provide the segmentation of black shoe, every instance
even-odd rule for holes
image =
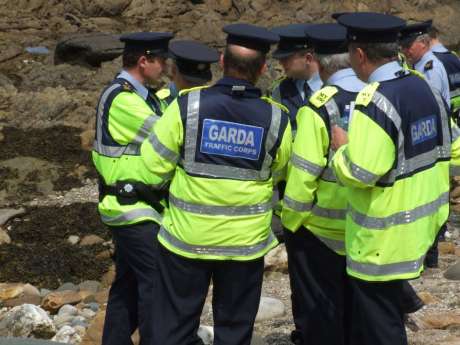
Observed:
[[[303,345],[303,342],[301,332],[297,330],[295,330],[291,332],[291,334],[290,338],[292,343],[296,345]]]

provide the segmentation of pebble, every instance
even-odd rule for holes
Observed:
[[[65,305],[63,305],[59,310],[58,315],[69,315],[74,316],[78,315],[78,309],[74,306],[67,304]]]
[[[80,313],[80,315],[84,317],[84,318],[88,320],[89,319],[93,319],[96,314],[93,310],[89,309],[83,309]]]
[[[99,291],[101,284],[100,282],[96,281],[85,281],[79,284],[79,290],[82,291],[88,291],[92,293],[96,293]]]
[[[98,303],[92,302],[93,303],[88,303],[87,302],[86,307],[90,309],[94,312],[97,312],[98,311],[100,307]]]
[[[64,291],[75,291],[75,292],[79,291],[79,290],[78,286],[72,283],[68,282],[63,284],[56,290],[57,292]]]
[[[40,292],[40,297],[44,297],[50,293],[51,293],[51,290],[45,289],[41,289]]]
[[[75,235],[70,235],[72,236],[69,236],[67,241],[71,244],[74,245],[75,245],[80,241],[80,237]]]
[[[66,325],[70,325],[74,318],[74,316],[72,315],[67,314],[64,314],[60,315],[56,315],[53,320],[56,327],[59,329],[62,327]]]
[[[71,324],[72,327],[79,325],[79,326],[88,327],[88,323],[84,317],[82,316],[76,316],[72,319]]]

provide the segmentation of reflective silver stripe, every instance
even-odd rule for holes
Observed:
[[[179,154],[176,153],[168,148],[160,142],[158,138],[154,132],[152,132],[149,137],[149,142],[152,146],[156,153],[158,153],[160,156],[169,161],[175,163],[177,162],[179,158]]]
[[[324,105],[328,114],[330,119],[331,127],[334,125],[338,125],[340,117],[340,111],[337,104],[333,98],[330,98]]]
[[[293,153],[291,157],[291,162],[295,167],[299,169],[307,172],[312,175],[316,177],[320,175],[323,171],[323,167],[305,159],[301,157],[294,153]]]
[[[290,208],[295,211],[300,212],[305,212],[310,211],[313,206],[313,202],[306,202],[308,203],[302,202],[297,201],[293,199],[292,199],[286,195],[283,198],[283,205]]]
[[[401,225],[413,222],[430,215],[436,212],[442,206],[449,203],[449,194],[448,191],[433,201],[410,210],[406,211],[402,211],[386,217],[373,217],[365,215],[350,207],[349,213],[355,223],[369,230],[384,230],[392,226]]]
[[[323,171],[320,177],[323,180],[329,182],[337,182],[337,178],[336,178],[334,170],[331,167],[327,166]]]
[[[316,204],[315,204],[312,209],[312,213],[320,217],[331,219],[341,220],[345,220],[347,211],[346,209],[335,209],[325,208],[321,207]]]
[[[336,240],[320,236],[316,233],[314,233],[315,236],[329,248],[334,251],[339,251],[344,252],[345,250],[345,243],[344,241]]]
[[[200,214],[211,215],[238,216],[253,215],[260,214],[268,212],[272,209],[272,205],[271,201],[264,203],[253,205],[231,206],[223,206],[209,205],[197,204],[186,201],[176,197],[170,193],[169,198],[170,204],[187,212]]]
[[[453,98],[460,95],[460,89],[456,89],[450,92],[450,97]]]
[[[363,263],[357,262],[353,260],[347,255],[347,267],[353,271],[363,274],[371,276],[378,276],[393,275],[402,274],[417,273],[422,267],[424,261],[425,255],[416,260],[396,263],[378,265],[369,263]]]
[[[460,136],[460,129],[455,123],[452,127],[452,143],[456,141]]]
[[[160,214],[155,210],[150,208],[148,209],[136,209],[125,212],[119,215],[114,217],[101,214],[101,218],[104,223],[108,225],[116,225],[121,224],[138,219],[139,218],[148,217],[154,219],[159,222],[161,222],[162,218]]]
[[[178,239],[167,231],[164,227],[160,227],[159,236],[176,248],[191,254],[200,255],[231,256],[252,256],[262,251],[271,245],[276,239],[271,231],[267,239],[254,245],[240,246],[220,246],[196,245],[188,244]]]
[[[460,166],[450,165],[450,175],[453,176],[460,176]]]
[[[376,182],[379,178],[380,177],[376,175],[359,166],[352,162],[348,156],[348,152],[346,150],[343,154],[345,159],[345,161],[349,169],[349,170],[354,177],[360,181],[366,184],[372,184]]]
[[[140,129],[138,131],[135,138],[133,139],[132,143],[136,144],[141,145],[144,140],[144,139],[148,137],[150,133],[150,131],[155,122],[159,119],[159,116],[152,114],[144,120],[144,122]]]
[[[272,121],[267,136],[265,144],[266,155],[260,171],[249,169],[239,168],[228,166],[195,162],[196,147],[198,138],[199,111],[200,103],[200,90],[196,90],[188,93],[187,120],[186,137],[184,147],[184,158],[182,162],[185,171],[189,173],[214,177],[221,178],[244,180],[267,180],[270,176],[270,167],[273,159],[268,153],[277,142],[281,119],[281,110],[276,106],[272,105]]]

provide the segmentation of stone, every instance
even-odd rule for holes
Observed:
[[[76,304],[83,300],[82,296],[79,292],[71,291],[57,291],[49,294],[44,298],[42,302],[42,306],[44,309],[53,313],[58,311],[63,305],[68,304]]]
[[[74,316],[78,315],[78,309],[74,306],[69,304],[65,304],[59,309],[58,314],[59,315],[67,315]]]
[[[59,329],[64,326],[66,325],[70,325],[74,317],[74,315],[64,314],[59,315],[59,314],[55,316],[54,321],[55,326]]]
[[[460,261],[459,261],[447,269],[444,273],[444,277],[449,280],[460,280]]]
[[[79,325],[79,326],[88,327],[88,323],[86,319],[82,316],[78,315],[79,316],[76,316],[72,319],[71,324],[72,327]]]
[[[87,320],[89,320],[95,317],[96,314],[97,313],[90,309],[83,309],[79,314]]]
[[[84,281],[78,285],[80,290],[84,291],[88,291],[93,293],[97,293],[99,290],[101,286],[101,283],[97,281]]]
[[[80,343],[82,339],[80,335],[73,327],[66,325],[61,328],[51,340],[53,341],[60,342],[68,344],[76,344]]]
[[[105,310],[102,310],[97,313],[96,317],[92,320],[80,345],[99,345],[101,344],[103,328],[105,319]]]
[[[67,63],[71,64],[88,65],[96,67],[100,67],[101,63],[105,61],[109,61],[113,60],[122,54],[124,45],[116,35],[99,33],[90,33],[86,34],[80,34],[68,37],[61,40],[56,44],[54,59],[55,64]]]
[[[95,295],[94,302],[101,304],[103,304],[107,303],[109,294],[109,289],[105,289],[105,290],[100,291]]]
[[[67,241],[71,244],[74,245],[78,244],[79,240],[80,242],[80,237],[75,235],[70,235],[72,236],[69,236]]]
[[[51,293],[51,290],[45,289],[40,289],[40,296],[43,297],[44,297],[50,293]]]
[[[72,283],[68,282],[63,284],[57,289],[56,290],[57,292],[64,291],[73,291],[77,292],[79,290],[78,286]]]
[[[29,304],[26,304],[12,308],[2,318],[0,322],[0,336],[15,337],[32,337],[42,339],[48,339],[54,336],[56,332],[56,329],[52,321],[44,310],[34,305]]]
[[[109,269],[103,276],[101,279],[101,287],[106,288],[110,287],[113,282],[115,278],[116,273],[115,270],[115,265],[111,265]]]
[[[95,312],[98,312],[100,308],[99,304],[94,302],[90,303],[87,303],[86,306],[88,308]]]
[[[4,300],[3,301],[19,297],[24,291],[23,284],[9,283],[0,283],[0,300]]]
[[[284,273],[288,273],[288,261],[286,249],[284,244],[281,244],[269,252],[265,257],[265,271],[272,271]]]
[[[0,245],[5,244],[9,244],[11,243],[11,239],[9,235],[4,229],[0,227]]]
[[[205,345],[210,345],[213,343],[214,337],[214,331],[212,326],[200,325],[200,326],[197,332],[198,337],[200,337],[204,344]]]
[[[74,327],[73,327],[77,332],[80,336],[82,339],[86,333],[86,327],[85,327],[78,325]]]
[[[421,318],[423,322],[427,328],[436,329],[445,329],[451,326],[460,326],[460,309],[449,311],[444,311],[441,313],[431,313],[426,315]]]
[[[91,4],[88,9],[93,16],[100,16],[104,15],[111,16],[118,16],[122,14],[122,13],[128,6],[131,2],[131,0],[95,0],[88,3]]]
[[[460,186],[456,186],[450,193],[450,195],[451,199],[455,199],[460,197]]]
[[[8,208],[4,209],[0,209],[0,226],[3,225],[9,220],[14,217],[25,214],[25,209],[23,208],[15,209]]]
[[[88,235],[84,237],[83,237],[81,241],[80,242],[80,246],[88,246],[103,243],[104,241],[102,238],[96,235]]]
[[[16,298],[10,299],[6,301],[2,304],[6,307],[14,307],[19,306],[25,304],[30,304],[39,306],[41,303],[42,299],[40,296],[24,294]]]
[[[102,251],[96,255],[96,258],[99,259],[107,259],[111,257],[112,256],[112,252],[109,250],[104,250]]]
[[[458,257],[460,257],[460,247],[457,247],[455,250],[455,255]]]
[[[438,304],[440,301],[437,297],[433,296],[430,292],[426,291],[423,291],[417,294],[421,298],[425,305]]]
[[[93,145],[95,136],[95,130],[93,129],[89,129],[87,130],[86,130],[80,134],[81,148],[86,151],[90,151],[93,149]]]
[[[30,296],[39,296],[40,298],[40,291],[34,286],[30,284],[25,284],[23,287],[23,293]]]
[[[259,308],[256,318],[257,322],[269,320],[283,316],[285,313],[285,307],[282,301],[274,298],[268,297],[261,297]]]
[[[253,336],[251,340],[251,345],[266,345],[266,343],[264,339],[259,336],[255,334],[253,334]]]
[[[455,250],[456,248],[454,243],[452,242],[439,242],[438,245],[439,254],[444,255],[451,254],[455,254]]]

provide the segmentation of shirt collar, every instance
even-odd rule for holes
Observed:
[[[147,88],[141,83],[133,77],[130,73],[125,70],[122,70],[118,76],[117,77],[117,78],[121,78],[127,80],[135,89],[136,93],[140,95],[144,100],[147,100],[148,94],[149,92]]]
[[[449,52],[449,51],[443,44],[439,43],[437,43],[431,47],[431,51],[433,52],[437,52],[442,53]]]
[[[248,81],[247,80],[230,77],[224,77],[217,81],[215,85],[218,86],[227,86],[225,87],[234,86],[242,86],[246,89],[244,89],[244,93],[254,95],[258,97],[260,97],[262,94],[261,90]]]
[[[358,92],[362,90],[366,86],[367,85],[358,78],[352,68],[347,68],[338,71],[332,74],[325,84],[330,85],[334,85],[340,87],[346,91],[353,92]]]
[[[402,69],[402,67],[398,61],[392,61],[381,66],[372,72],[368,79],[368,83],[377,82],[381,82],[396,79]]]
[[[416,64],[415,62],[414,69],[415,69],[419,71],[423,71],[424,66],[430,59],[433,60],[435,59],[434,55],[431,50],[429,52],[428,50]]]

